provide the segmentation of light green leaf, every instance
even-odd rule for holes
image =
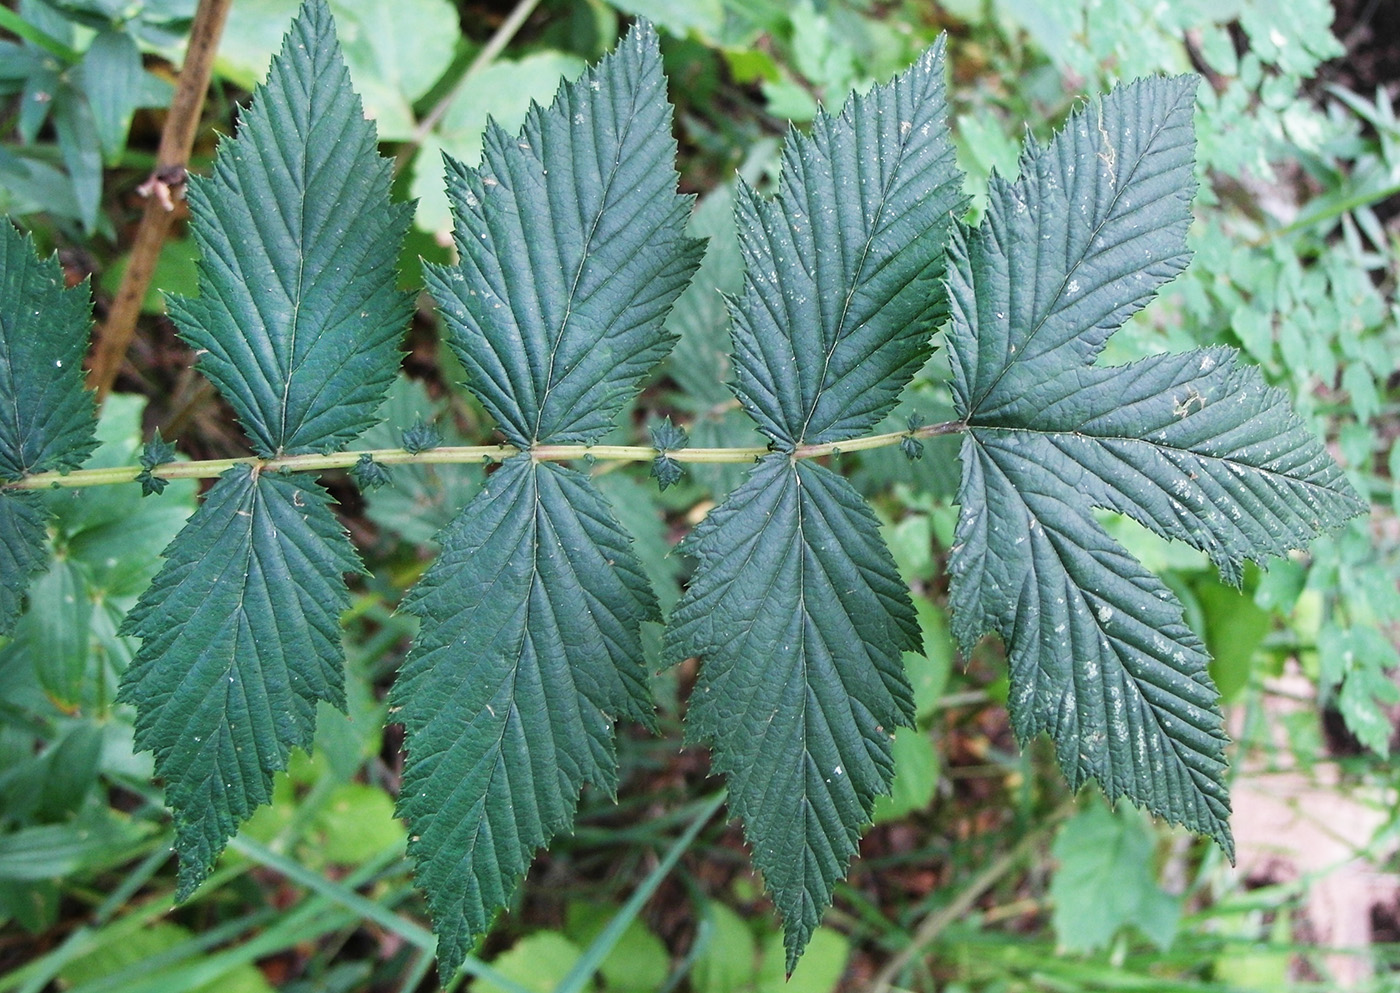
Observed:
[[[1053,924],[1059,943],[1068,950],[1088,953],[1107,946],[1122,927],[1133,925],[1164,951],[1172,944],[1180,914],[1180,900],[1164,892],[1158,885],[1154,869],[1154,835],[1140,813],[1130,807],[1111,812],[1104,804],[1096,801],[1061,826],[1052,851],[1059,865],[1051,881],[1050,894],[1054,903]]]
[[[338,0],[330,5],[338,23],[338,33],[349,69],[363,97],[366,115],[375,121],[380,141],[402,141],[412,137],[417,124],[412,104],[425,95],[451,65],[461,34],[457,8],[447,0],[396,0],[391,5],[380,0]]]
[[[1277,391],[1266,388],[1256,370],[1240,368],[1229,349],[1206,349],[1108,368],[1092,364],[1110,335],[1188,262],[1185,241],[1192,190],[1194,77],[1133,82],[1076,115],[1047,146],[1029,145],[1016,183],[993,180],[986,216],[977,231],[955,235],[948,280],[953,318],[948,336],[956,407],[969,426],[962,450],[961,511],[951,563],[955,632],[967,652],[986,631],[997,630],[1010,649],[1012,722],[1021,739],[1049,731],[1072,787],[1098,778],[1111,800],[1123,795],[1232,849],[1221,720],[1203,646],[1168,588],[1111,538],[1094,518],[1094,507],[1122,512],[1158,533],[1206,551],[1228,579],[1238,583],[1243,563],[1295,548],[1364,509],[1338,469]]]
[[[533,102],[546,103],[556,92],[562,80],[575,80],[586,69],[585,61],[569,53],[547,50],[527,55],[517,60],[501,58],[461,82],[437,127],[424,139],[414,160],[410,192],[417,201],[416,225],[446,241],[454,227],[448,198],[444,155],[469,164],[480,160],[488,120],[513,133],[522,125]]]
[[[16,831],[0,834],[0,881],[36,881],[52,879],[120,864],[133,856],[148,834],[141,827],[113,812],[104,808],[95,815],[64,823],[24,827]]]
[[[166,553],[166,564],[130,613],[122,631],[142,638],[141,648],[125,674],[119,699],[137,705],[136,747],[154,752],[157,775],[166,781],[166,801],[174,813],[181,899],[201,883],[225,844],[258,805],[271,800],[273,773],[285,768],[291,748],[311,746],[318,700],[345,709],[339,615],[350,604],[343,574],[363,571],[320,486],[239,466],[223,475]]]
[[[599,974],[608,993],[651,993],[664,987],[672,963],[665,946],[640,918],[633,917],[599,967]],[[580,946],[587,947],[605,930],[619,910],[616,906],[578,902],[569,904],[566,914],[566,934]]]
[[[875,516],[843,478],[819,466],[777,455],[764,459],[748,480],[688,536],[683,548],[699,560],[691,585],[672,615],[666,643],[668,661],[699,655],[704,661],[689,705],[687,738],[712,742],[712,766],[728,778],[730,812],[743,819],[753,856],[783,917],[790,971],[830,902],[835,881],[843,876],[878,793],[888,793],[893,772],[891,738],[896,727],[913,723],[913,701],[903,673],[901,652],[919,647],[919,628],[906,588],[880,538]]]
[[[711,901],[706,904],[698,940],[704,942],[696,958],[690,977],[691,985],[697,993],[744,993],[752,987],[758,969],[757,944],[749,927],[737,913],[722,903]]]
[[[782,944],[777,935],[770,936],[765,943],[755,993],[786,993],[799,990],[803,993],[833,993],[838,987],[844,974],[850,951],[850,944],[843,935],[827,927],[819,927],[813,934],[806,953],[789,975],[784,963],[785,959]]]
[[[934,798],[939,780],[940,760],[928,732],[900,726],[896,731],[892,745],[894,774],[889,795],[878,797],[872,813],[872,823],[880,824],[901,819],[909,814],[928,809]]]
[[[391,163],[377,155],[375,131],[352,88],[336,42],[330,14],[322,0],[307,0],[249,109],[242,115],[239,137],[221,143],[211,176],[192,178],[189,197],[195,238],[202,254],[199,297],[169,299],[170,313],[185,339],[200,351],[199,366],[230,402],[261,455],[331,451],[369,426],[399,363],[398,345],[411,312],[411,296],[396,289],[396,261],[411,218],[409,205],[388,203]]]
[[[657,605],[626,537],[586,475],[524,455],[509,460],[488,478],[480,494],[439,537],[443,552],[405,602],[405,608],[422,618],[420,632],[394,686],[390,704],[407,729],[407,757],[398,810],[410,825],[410,849],[439,934],[441,965],[449,975],[514,892],[537,848],[570,825],[585,781],[611,793],[618,786],[613,724],[617,719],[653,724],[639,631],[642,620],[660,620]]]
[[[395,818],[393,801],[383,788],[353,782],[340,784],[330,794],[310,824],[314,858],[353,867],[367,862],[392,847],[404,845],[406,838],[402,823]]]
[[[492,962],[492,967],[503,977],[534,993],[552,993],[568,974],[581,953],[579,947],[557,932],[541,931],[525,937]],[[481,993],[508,993],[490,979],[480,979],[474,983],[472,989]]]
[[[427,283],[442,310],[448,342],[470,375],[469,384],[511,443],[523,448],[542,441],[563,443],[595,440],[611,429],[613,420],[670,345],[661,323],[699,262],[701,243],[684,236],[688,200],[676,195],[675,148],[656,32],[643,21],[581,79],[562,87],[549,109],[533,107],[518,137],[495,126],[488,128],[480,169],[449,161],[448,185],[456,219],[455,240],[461,260],[457,267],[427,266]]]
[[[91,299],[86,283],[67,290],[64,273],[56,257],[38,259],[32,240],[7,222],[0,224],[0,482],[47,470],[76,468],[93,449],[93,400],[84,388],[82,368],[91,322]]]
[[[659,27],[677,37],[683,38],[693,31],[709,41],[718,40],[724,26],[725,16],[725,0],[688,0],[684,3],[675,3],[668,0],[612,0],[612,5],[627,13],[653,21]]]
[[[159,980],[164,969],[151,966],[152,960],[170,963],[170,957],[161,955],[180,949],[189,957],[204,951],[198,936],[173,923],[160,921],[148,927],[137,930],[115,927],[97,933],[92,940],[96,946],[68,962],[60,970],[59,975],[67,988],[101,983],[128,969],[139,969],[143,978]],[[253,963],[242,963],[226,971],[216,980],[191,987],[175,977],[167,978],[168,988],[182,988],[185,993],[272,993],[273,988],[264,975]]]
[[[930,352],[929,337],[945,311],[943,246],[953,218],[965,204],[948,129],[941,41],[894,81],[851,99],[840,117],[819,115],[809,136],[792,131],[785,146],[778,197],[766,200],[742,183],[738,193],[738,224],[747,272],[743,293],[733,302],[736,393],[762,430],[785,450],[804,443],[842,440],[867,432],[894,406],[902,389]]]

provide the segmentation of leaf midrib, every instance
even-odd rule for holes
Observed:
[[[827,388],[827,377],[834,353],[850,332],[845,326],[854,297],[858,289],[864,285],[862,278],[885,212],[888,206],[891,190],[894,186],[911,140],[916,129],[911,126],[900,138],[895,162],[881,191],[879,207],[869,226],[855,274],[847,287],[841,313],[835,328],[835,333],[823,359],[823,366],[817,388],[798,434],[797,445],[807,444],[806,433]],[[857,169],[859,170],[859,156],[857,156]]]
[[[1051,318],[1060,312],[1053,305],[1062,298],[1066,287],[1091,253],[1083,253],[1067,270],[1057,291],[1051,298],[1051,305],[1037,321],[1035,326],[1021,342],[1021,350],[1024,355],[1030,345],[1049,322]],[[1095,225],[1085,242],[1086,246],[1092,246],[1096,238],[1113,217],[1119,201],[1149,153],[1144,151],[1133,163],[1125,178],[1119,182],[1111,202],[1101,221]],[[995,379],[969,406],[969,418],[981,411],[981,405],[988,398],[1013,367],[1019,364],[1019,360],[1009,358]],[[1154,129],[1145,147],[1150,150],[1168,124],[1170,113]],[[1046,145],[1037,161],[1047,157],[1051,147]],[[983,229],[990,222],[984,220]],[[968,280],[974,286],[977,280]],[[1098,111],[1102,116],[1102,103]]]
[[[1143,692],[1137,679],[1128,668],[1116,646],[1120,643],[1105,631],[1094,607],[1085,597],[1085,591],[1074,578],[1074,573],[1067,567],[1059,542],[1073,544],[1072,540],[1052,525],[1048,527],[1029,505],[1021,491],[1006,474],[1003,468],[992,455],[982,448],[984,462],[992,465],[1008,490],[1013,494],[1026,516],[1028,533],[1037,524],[1044,533],[1070,589],[1079,597],[1098,633],[1100,646],[1107,648],[1136,696],[1140,711],[1148,715],[1159,739],[1167,739],[1179,765],[1187,771],[1190,780],[1196,787],[1198,801],[1209,811],[1208,795],[1198,784],[1203,777],[1209,783],[1210,777],[1196,769],[1181,755],[1182,741],[1164,731],[1156,708]],[[1112,760],[1113,750],[1108,748],[1107,753]],[[1042,587],[1038,582],[1034,585],[1038,591]],[[1210,816],[1215,821],[1216,815],[1211,810]],[[1029,567],[1034,570],[1033,561]],[[1113,602],[1104,596],[1106,602]]]
[[[627,92],[630,99],[625,125],[613,146],[614,155],[603,184],[603,192],[591,222],[567,298],[565,312],[560,322],[550,354],[545,386],[537,409],[532,437],[535,443],[541,442],[540,429],[550,396],[558,381],[555,377],[555,367],[561,343],[569,327],[581,278],[590,256],[594,238],[610,202],[611,193],[621,162],[621,156],[636,122],[641,94],[639,87],[630,87]],[[544,160],[539,158],[542,168]]]
[[[1329,499],[1337,497],[1335,491],[1320,483],[1290,475],[1285,472],[1258,466],[1225,456],[1206,454],[1193,449],[1162,444],[1137,436],[1101,435],[1080,431],[1055,431],[1027,426],[1016,427],[969,424],[967,431],[980,445],[979,432],[1009,435],[1020,433],[1049,438],[1074,437],[1103,442],[1111,441],[1148,446],[1162,451],[1177,452],[1188,454],[1195,458],[1224,465],[1237,465],[1247,472],[1258,473],[1276,481],[1280,480],[1288,486],[1301,485]]]

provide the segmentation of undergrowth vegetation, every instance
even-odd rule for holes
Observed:
[[[1263,4],[975,3],[924,5],[523,2],[485,33],[476,3],[247,0],[232,5],[205,123],[186,178],[152,153],[149,108],[183,100],[216,3],[182,3],[25,0],[0,14],[9,124],[0,167],[0,435],[0,990],[426,989],[433,979],[478,990],[1182,989],[1392,988],[1385,943],[1333,950],[1306,884],[1262,884],[1250,779],[1262,766],[1334,785],[1357,815],[1337,858],[1388,849],[1397,622],[1395,221],[1400,152],[1389,92],[1355,93],[1335,72],[1331,7],[1311,1],[1280,25]],[[181,219],[169,238],[132,231],[141,181]],[[122,366],[120,308],[106,301],[136,291],[145,318]],[[99,321],[88,391],[82,377],[95,294]],[[1230,784],[1245,796],[1237,873]],[[192,29],[186,76],[168,71]]]

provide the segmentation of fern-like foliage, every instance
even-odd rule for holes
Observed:
[[[1000,633],[1011,654],[1011,719],[1021,739],[1048,730],[1072,786],[1096,777],[1111,798],[1122,796],[1215,839],[1232,854],[1221,718],[1205,651],[1172,592],[1109,537],[1092,515],[1095,507],[1122,512],[1165,537],[1182,540],[1208,552],[1227,577],[1238,582],[1243,562],[1295,548],[1365,509],[1338,469],[1276,390],[1266,389],[1257,371],[1239,368],[1234,351],[1219,348],[1155,357],[1117,368],[1092,364],[1110,334],[1185,265],[1193,176],[1194,78],[1129,83],[1075,116],[1048,145],[1027,148],[1016,183],[994,180],[983,225],[955,238],[949,279],[953,316],[948,338],[958,412],[969,424],[962,450],[961,512],[952,556],[954,628],[966,651],[989,629]]]
[[[192,181],[193,229],[202,251],[200,297],[172,300],[171,312],[185,337],[203,351],[199,364],[236,409],[261,455],[327,451],[367,429],[396,371],[410,300],[396,289],[395,263],[408,221],[407,209],[388,202],[389,164],[375,153],[375,133],[350,85],[324,0],[306,0],[235,139],[221,143],[212,178]],[[143,638],[141,648],[122,680],[121,699],[137,705],[137,745],[153,752],[174,814],[182,899],[198,885],[237,826],[270,797],[272,773],[285,768],[291,747],[311,745],[318,700],[344,707],[343,664],[337,617],[349,600],[343,575],[363,568],[321,489],[257,471],[237,468],[219,480],[198,512],[165,552],[166,563],[127,620],[125,631]]]
[[[686,543],[700,561],[690,588],[674,613],[667,637],[668,657],[702,656],[705,662],[689,714],[689,736],[713,743],[715,767],[728,776],[731,801],[784,920],[789,972],[806,945],[849,862],[877,795],[888,792],[892,774],[891,737],[897,725],[912,723],[912,702],[900,655],[920,645],[912,607],[870,510],[842,477],[781,454],[767,458]],[[809,136],[790,134],[778,196],[768,201],[741,187],[736,213],[746,267],[744,292],[733,302],[736,390],[740,401],[782,453],[806,443],[839,441],[868,431],[891,409],[907,380],[928,355],[931,334],[943,310],[943,249],[952,220],[964,203],[947,125],[941,44],[898,79],[851,99],[840,117],[819,115]]]
[[[871,510],[843,477],[809,459],[879,429],[945,318],[957,411],[964,434],[960,515],[951,563],[955,632],[965,650],[995,631],[1010,650],[1012,720],[1021,738],[1048,730],[1072,785],[1090,779],[1230,847],[1223,733],[1205,650],[1169,589],[1109,537],[1094,515],[1111,510],[1204,551],[1236,583],[1245,563],[1298,547],[1365,508],[1281,395],[1227,349],[1204,349],[1113,367],[1094,364],[1108,337],[1184,266],[1193,182],[1192,80],[1139,80],[1077,114],[1049,144],[1028,146],[1018,181],[993,180],[985,220],[973,231],[955,221],[965,206],[947,127],[941,44],[903,74],[790,137],[775,198],[740,186],[735,214],[746,275],[731,303],[735,395],[772,448],[683,544],[697,568],[663,636],[667,658],[701,657],[687,737],[707,743],[784,921],[789,970],[807,945],[893,772],[892,733],[914,715],[900,657],[921,639],[909,598]],[[701,243],[687,237],[656,32],[643,21],[597,66],[531,113],[518,136],[490,127],[479,167],[447,162],[459,262],[426,269],[450,345],[505,438],[517,448],[437,537],[442,551],[404,604],[422,623],[390,701],[409,736],[400,807],[449,973],[512,897],[536,849],[572,825],[583,785],[618,789],[614,722],[654,723],[640,634],[661,612],[626,530],[589,474],[542,460],[600,440],[672,343],[664,321],[698,265]],[[198,297],[171,300],[171,313],[263,457],[224,473],[175,540],[124,629],[142,640],[119,694],[137,707],[136,744],[153,752],[175,818],[180,896],[189,895],[298,746],[310,746],[318,704],[345,705],[338,617],[349,601],[344,576],[362,568],[321,487],[270,469],[270,457],[339,451],[355,437],[396,438],[374,415],[394,375],[410,297],[394,288],[408,208],[389,203],[390,173],[347,77],[324,0],[307,0],[236,138],[221,143],[211,178],[193,182],[194,234],[203,254]],[[0,234],[0,633],[12,624],[44,555],[46,519],[33,473],[76,468],[92,448],[92,409],[78,375],[88,324],[86,291],[63,289],[61,270],[6,224]],[[718,356],[714,300],[697,291],[677,325],[702,331],[685,356]],[[688,437],[667,421],[654,430],[657,480],[677,482]],[[132,477],[156,493],[172,449],[157,439]],[[682,363],[675,376],[716,404],[714,375]],[[401,439],[410,453],[438,447],[443,436],[421,421]],[[380,485],[391,461],[360,451],[356,479]],[[918,423],[911,420],[902,447],[919,455]]]
[[[660,619],[654,595],[608,505],[586,476],[519,456],[508,461],[440,537],[444,551],[409,600],[424,624],[392,697],[407,730],[408,757],[400,806],[415,839],[411,848],[441,936],[439,954],[445,968],[454,969],[517,885],[536,849],[572,823],[579,792],[586,781],[614,792],[617,778],[612,725],[620,717],[650,725],[652,708],[642,665],[640,623]],[[471,376],[468,384],[494,416],[509,441],[518,445],[597,441],[670,345],[661,323],[699,261],[701,243],[684,236],[688,199],[676,195],[675,150],[656,31],[643,23],[632,30],[613,54],[557,94],[550,108],[533,107],[519,136],[489,128],[479,169],[447,161],[460,264],[428,269],[428,284],[444,312],[449,343]]]

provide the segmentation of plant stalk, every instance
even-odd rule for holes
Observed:
[[[122,281],[96,340],[87,382],[101,404],[111,390],[134,334],[142,305],[155,272],[160,253],[173,221],[173,197],[183,195],[188,160],[194,145],[220,39],[233,0],[200,0],[195,14],[183,64],[162,135],[154,171],[140,189],[148,197]]]
[[[481,463],[498,462],[523,452],[510,444],[485,446],[446,446],[416,453],[400,449],[359,450],[325,454],[291,455],[268,459],[253,457],[166,463],[151,470],[151,476],[168,480],[211,478],[244,464],[262,471],[305,471],[316,472],[353,467],[365,454],[384,466]],[[38,473],[0,485],[0,490],[67,489],[135,482],[144,470],[136,465],[72,471]],[[795,461],[896,445],[906,438],[919,439],[960,432],[966,428],[965,422],[951,421],[919,427],[914,430],[867,436],[836,442],[798,446],[788,456]],[[573,445],[538,445],[528,450],[536,461],[592,460],[596,461],[649,462],[664,453],[651,446]],[[664,451],[666,457],[681,463],[749,463],[776,452],[768,447],[739,447],[731,448],[687,448]]]

